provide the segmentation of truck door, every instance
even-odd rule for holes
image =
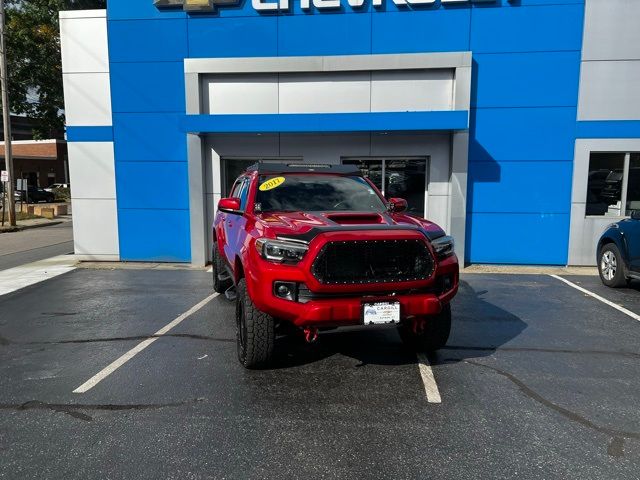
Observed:
[[[246,220],[244,216],[244,211],[246,207],[250,182],[250,177],[242,177],[237,181],[232,190],[232,196],[239,198],[241,202],[240,211],[233,213],[227,213],[224,220],[224,227],[226,240],[225,249],[225,255],[230,263],[233,265],[235,257],[238,255],[242,246],[243,232],[246,225]]]

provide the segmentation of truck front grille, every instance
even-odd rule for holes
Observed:
[[[323,247],[312,264],[312,274],[321,284],[364,284],[412,281],[428,279],[434,271],[434,262],[425,243],[417,240],[381,240],[328,242]]]

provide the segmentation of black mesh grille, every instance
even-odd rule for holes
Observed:
[[[434,266],[431,256],[425,244],[418,240],[374,240],[370,241],[357,241],[329,242],[323,247],[313,263],[312,270],[313,275],[323,284],[364,284],[410,281],[426,279],[432,274]]]

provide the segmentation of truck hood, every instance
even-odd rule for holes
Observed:
[[[422,218],[402,213],[340,212],[280,212],[258,214],[257,219],[260,229],[264,230],[265,236],[276,238],[281,237],[309,241],[317,235],[329,231],[364,230],[420,230],[431,240],[445,235],[444,231],[437,225]]]

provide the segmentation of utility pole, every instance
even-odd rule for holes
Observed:
[[[16,226],[16,216],[14,192],[15,182],[13,165],[12,144],[10,109],[8,86],[6,39],[5,0],[0,0],[0,82],[2,101],[4,136],[5,158],[6,169],[8,172],[8,186],[6,194],[9,208],[9,222],[11,226]]]

